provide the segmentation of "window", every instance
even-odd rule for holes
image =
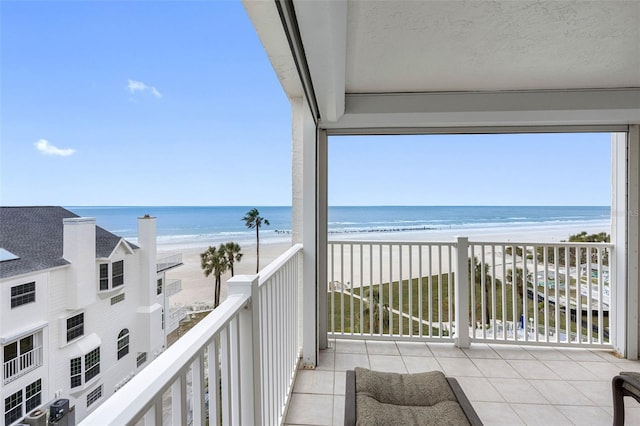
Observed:
[[[35,302],[35,282],[28,283],[11,287],[11,309],[28,303]]]
[[[116,304],[125,300],[125,295],[126,294],[122,293],[111,298],[111,305],[112,305]]]
[[[72,358],[70,361],[70,371],[71,389],[83,385],[83,366],[84,368],[84,383],[88,382],[100,373],[100,347],[99,347],[81,357]]]
[[[85,355],[85,383],[92,379],[100,373],[100,349],[99,347]]]
[[[41,381],[39,378],[37,381],[29,385],[25,389],[25,409],[26,413],[29,413],[40,405],[41,405],[41,396],[42,390]]]
[[[84,335],[84,313],[81,313],[67,319],[67,343],[79,337]]]
[[[158,295],[162,294],[163,290],[163,281],[162,279],[158,279],[157,282],[157,295]]]
[[[105,291],[116,288],[124,284],[124,259],[110,263],[103,263],[99,264],[99,291]]]
[[[109,265],[105,263],[106,264],[100,264],[99,267],[99,286],[100,290],[108,290],[109,288],[109,278],[108,267]]]
[[[14,422],[19,419],[22,415],[22,400],[23,394],[22,389],[6,398],[5,399],[5,424],[10,424]]]
[[[117,355],[118,359],[120,359],[129,353],[129,329],[124,329],[118,334],[117,345]]]
[[[87,408],[91,405],[96,401],[102,397],[103,385],[100,385],[95,389],[88,394],[87,397]]]
[[[82,360],[79,356],[78,358],[74,358],[70,360],[70,370],[71,384],[71,388],[77,387],[82,385]]]
[[[112,263],[112,287],[120,286],[124,284],[124,261],[123,260]]]
[[[3,346],[3,350],[4,374],[3,378],[5,384],[17,378],[39,366],[42,365],[42,334],[39,330],[38,332],[8,343]]]
[[[42,401],[41,395],[42,391],[41,379],[39,379],[34,382],[26,386],[26,388],[15,393],[5,398],[5,414],[4,416],[5,424],[10,424],[18,420],[26,413],[28,413],[41,405]]]
[[[147,352],[137,353],[137,367],[139,367],[145,363],[147,359]]]

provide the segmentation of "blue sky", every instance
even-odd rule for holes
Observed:
[[[240,1],[184,2],[39,2],[7,1],[0,5],[0,205],[289,205],[291,201],[291,128],[289,104]],[[330,204],[335,205],[528,205],[609,205],[610,194],[610,136],[600,135],[451,136],[347,137],[330,139]]]

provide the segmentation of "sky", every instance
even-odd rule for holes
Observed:
[[[291,113],[289,103],[240,1],[175,2],[155,1],[3,1],[0,5],[0,205],[219,205],[266,206],[291,204]],[[329,143],[329,205],[610,205],[610,137],[607,133],[572,135],[514,135],[331,137]]]

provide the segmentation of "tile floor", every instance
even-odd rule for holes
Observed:
[[[448,343],[439,343],[345,340],[330,340],[330,348],[320,352],[319,364],[316,370],[299,370],[286,418],[286,425],[342,425],[344,412],[345,371],[358,366],[384,371],[407,373],[440,370],[458,380],[485,425],[546,425],[612,425],[612,403],[611,378],[621,371],[640,371],[640,362],[620,359],[605,350],[518,346],[474,343],[470,349],[459,349]],[[640,405],[626,397],[627,424],[640,424]]]

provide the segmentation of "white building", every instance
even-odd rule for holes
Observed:
[[[164,271],[181,264],[180,258],[167,259],[158,264],[156,260],[156,219],[148,216],[138,219],[138,246],[97,226],[94,218],[82,218],[61,207],[1,207],[0,212],[0,341],[2,347],[3,374],[0,393],[4,409],[1,423],[8,425],[14,424],[39,408],[45,409],[54,401],[66,398],[75,409],[75,420],[79,421],[116,391],[164,350],[170,327],[165,327],[164,311],[168,306],[168,297],[181,287],[178,283],[172,283],[172,290],[166,289]]]

